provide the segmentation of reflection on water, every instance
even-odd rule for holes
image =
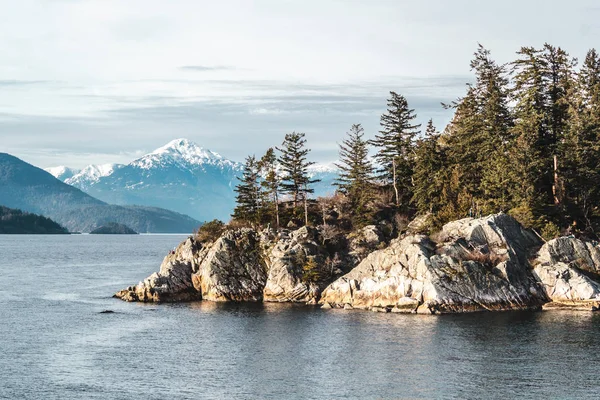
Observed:
[[[97,237],[81,236],[65,237],[0,236],[0,270],[4,279],[0,289],[0,346],[0,398],[101,398],[174,398],[240,399],[328,398],[595,398],[597,394],[596,373],[600,360],[596,350],[600,342],[600,315],[589,313],[551,312],[432,316],[385,314],[360,311],[326,310],[306,306],[274,303],[250,304],[199,302],[161,305],[124,303],[110,298],[113,292],[140,280],[157,269],[163,255],[183,238],[175,236]],[[102,314],[107,308],[115,313]]]

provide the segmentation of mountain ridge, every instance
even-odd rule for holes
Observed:
[[[77,188],[62,182],[49,173],[7,153],[0,153],[0,204],[7,207],[20,209],[24,211],[43,215],[54,220],[67,228],[71,231],[88,232],[97,227],[109,222],[124,223],[139,232],[174,233],[191,232],[199,226],[200,222],[186,215],[155,207],[128,205],[121,206],[110,204],[89,195]]]
[[[121,205],[138,204],[165,208],[189,215],[201,221],[207,221],[215,219],[229,220],[235,206],[235,188],[243,170],[243,163],[230,160],[185,138],[178,138],[124,165],[118,164],[110,173],[91,175],[85,178],[86,171],[93,172],[99,170],[101,165],[92,165],[83,169],[80,174],[65,181],[93,196],[107,202]],[[332,182],[337,176],[334,163],[312,165],[309,169],[310,176],[323,181],[314,185],[316,197],[334,193]],[[47,169],[60,170],[61,166]]]

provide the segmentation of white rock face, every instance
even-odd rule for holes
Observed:
[[[569,237],[562,237],[550,241],[541,248],[535,261],[535,274],[542,283],[552,303],[547,304],[545,308],[557,308],[568,307],[586,309],[590,309],[600,301],[600,285],[598,281],[600,277],[600,250],[596,244]]]
[[[436,245],[424,235],[411,235],[401,239],[393,240],[388,248],[373,252],[351,272],[334,282],[323,292],[320,303],[333,307],[344,307],[348,304],[354,308],[392,310],[396,312],[447,313],[489,310],[506,310],[538,308],[547,301],[545,292],[532,275],[527,260],[527,251],[540,242],[533,233],[523,229],[515,220],[503,213],[485,218],[459,220],[446,225],[440,235],[441,244]]]
[[[250,229],[241,230],[228,232],[217,240],[212,246],[206,256],[192,276],[194,288],[201,293],[201,299],[215,301],[262,301],[263,291],[267,278],[267,268],[261,250],[258,235]]]
[[[197,300],[201,299],[200,293],[194,289],[192,278],[192,274],[197,271],[198,267],[206,256],[209,249],[191,238],[188,238],[178,246],[174,253],[168,254],[164,259],[158,273],[154,273],[137,285],[121,291],[115,294],[116,297],[126,301],[155,302],[167,302]]]
[[[304,227],[289,234],[289,237],[278,241],[268,253],[268,259],[269,275],[264,290],[264,300],[271,302],[316,302],[321,291],[321,287],[316,283],[303,281],[303,266],[296,260],[299,258],[304,259],[320,255],[317,242],[317,232],[311,228]]]
[[[191,238],[182,243],[173,254],[169,254],[164,260],[159,272],[153,274],[137,285],[118,292],[115,296],[127,301],[161,302],[195,300],[228,301],[316,302],[322,289],[330,282],[321,280],[314,282],[305,280],[303,268],[306,260],[313,259],[321,270],[326,259],[326,254],[318,242],[318,232],[314,229],[305,227],[293,232],[285,231],[280,233],[281,237],[277,239],[271,234],[260,234],[250,229],[241,229],[227,232],[212,243],[202,244]]]
[[[378,312],[445,313],[514,310],[566,307],[591,311],[600,301],[600,250],[596,244],[569,237],[559,238],[544,244],[535,233],[522,227],[516,220],[504,213],[478,219],[469,218],[448,223],[436,237],[437,244],[426,236],[415,234],[392,240],[386,248],[372,252],[361,261],[347,241],[328,243],[321,231],[306,227],[293,231],[268,231],[258,232],[248,229],[228,231],[212,243],[201,243],[190,237],[164,259],[159,272],[114,295],[124,300],[151,302],[201,300],[222,301],[255,301],[320,303],[323,308],[368,309]],[[382,240],[375,227],[367,227],[353,237],[375,244]],[[319,271],[317,279],[307,276],[307,265],[310,259]],[[340,268],[350,271],[344,275]]]

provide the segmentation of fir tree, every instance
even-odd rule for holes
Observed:
[[[368,157],[368,142],[363,139],[364,135],[364,130],[360,124],[354,124],[347,133],[347,137],[339,146],[339,151],[340,161],[336,165],[340,171],[339,177],[335,183],[339,190],[347,196],[351,206],[355,213],[357,220],[364,220],[366,217],[366,205],[369,199],[372,184],[371,181],[374,170],[372,165]]]
[[[446,166],[445,153],[439,142],[440,135],[430,119],[427,125],[424,136],[418,140],[416,144],[414,172],[413,176],[414,184],[414,192],[412,200],[416,207],[419,213],[438,212],[444,205],[442,197],[443,187],[446,180],[445,173]]]
[[[273,148],[269,148],[259,162],[259,168],[264,175],[261,185],[269,200],[266,204],[272,204],[274,209],[276,226],[278,229],[280,224],[279,213],[279,193],[280,179],[277,173],[277,158]]]
[[[379,149],[375,157],[381,166],[379,178],[387,185],[391,185],[394,190],[395,202],[397,207],[403,207],[407,210],[412,194],[412,172],[414,141],[419,132],[420,124],[413,123],[416,117],[413,109],[409,108],[406,98],[392,91],[387,102],[388,109],[381,117],[381,130],[370,143]]]
[[[306,141],[304,133],[299,133],[293,132],[289,134],[286,134],[281,148],[277,148],[281,153],[279,160],[283,174],[280,187],[283,193],[290,194],[293,198],[294,211],[296,211],[299,201],[304,201],[305,211],[305,223],[308,223],[307,206],[308,195],[314,192],[310,185],[319,181],[318,179],[312,180],[309,178],[307,168],[315,163],[307,160],[307,156],[310,150],[305,147]]]
[[[255,156],[250,156],[246,158],[242,176],[237,179],[241,182],[235,188],[236,194],[236,206],[234,210],[233,218],[237,220],[256,222],[260,222],[260,194],[259,171]]]
[[[512,124],[512,118],[509,106],[508,91],[508,83],[505,67],[497,64],[490,58],[490,52],[480,45],[471,63],[476,79],[475,84],[468,86],[467,95],[451,105],[456,111],[453,119],[446,130],[445,140],[448,145],[449,163],[454,166],[459,182],[460,192],[464,193],[461,205],[471,203],[472,212],[495,212],[499,211],[493,196],[503,197],[495,193],[496,189],[501,188],[502,184],[495,179],[500,174],[506,174],[508,166],[503,164],[510,141],[510,131]],[[457,209],[459,214],[464,214],[469,210]]]
[[[563,165],[561,169],[561,175],[564,180],[565,185],[568,214],[577,228],[593,233],[597,230],[594,218],[594,213],[600,201],[600,58],[596,51],[592,49],[588,53],[580,71],[576,86],[568,95],[570,105],[568,130],[559,146],[558,152],[563,156]]]

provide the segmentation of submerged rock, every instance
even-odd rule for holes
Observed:
[[[486,218],[455,221],[445,226],[439,236],[438,245],[424,235],[412,235],[393,240],[388,248],[373,252],[352,271],[331,284],[322,294],[321,303],[342,308],[348,304],[355,308],[371,309],[376,311],[391,310],[395,312],[448,313],[490,310],[511,310],[540,308],[548,300],[544,291],[532,274],[528,261],[528,252],[540,245],[540,240],[534,233],[524,229],[511,217],[504,214],[498,214]]]

